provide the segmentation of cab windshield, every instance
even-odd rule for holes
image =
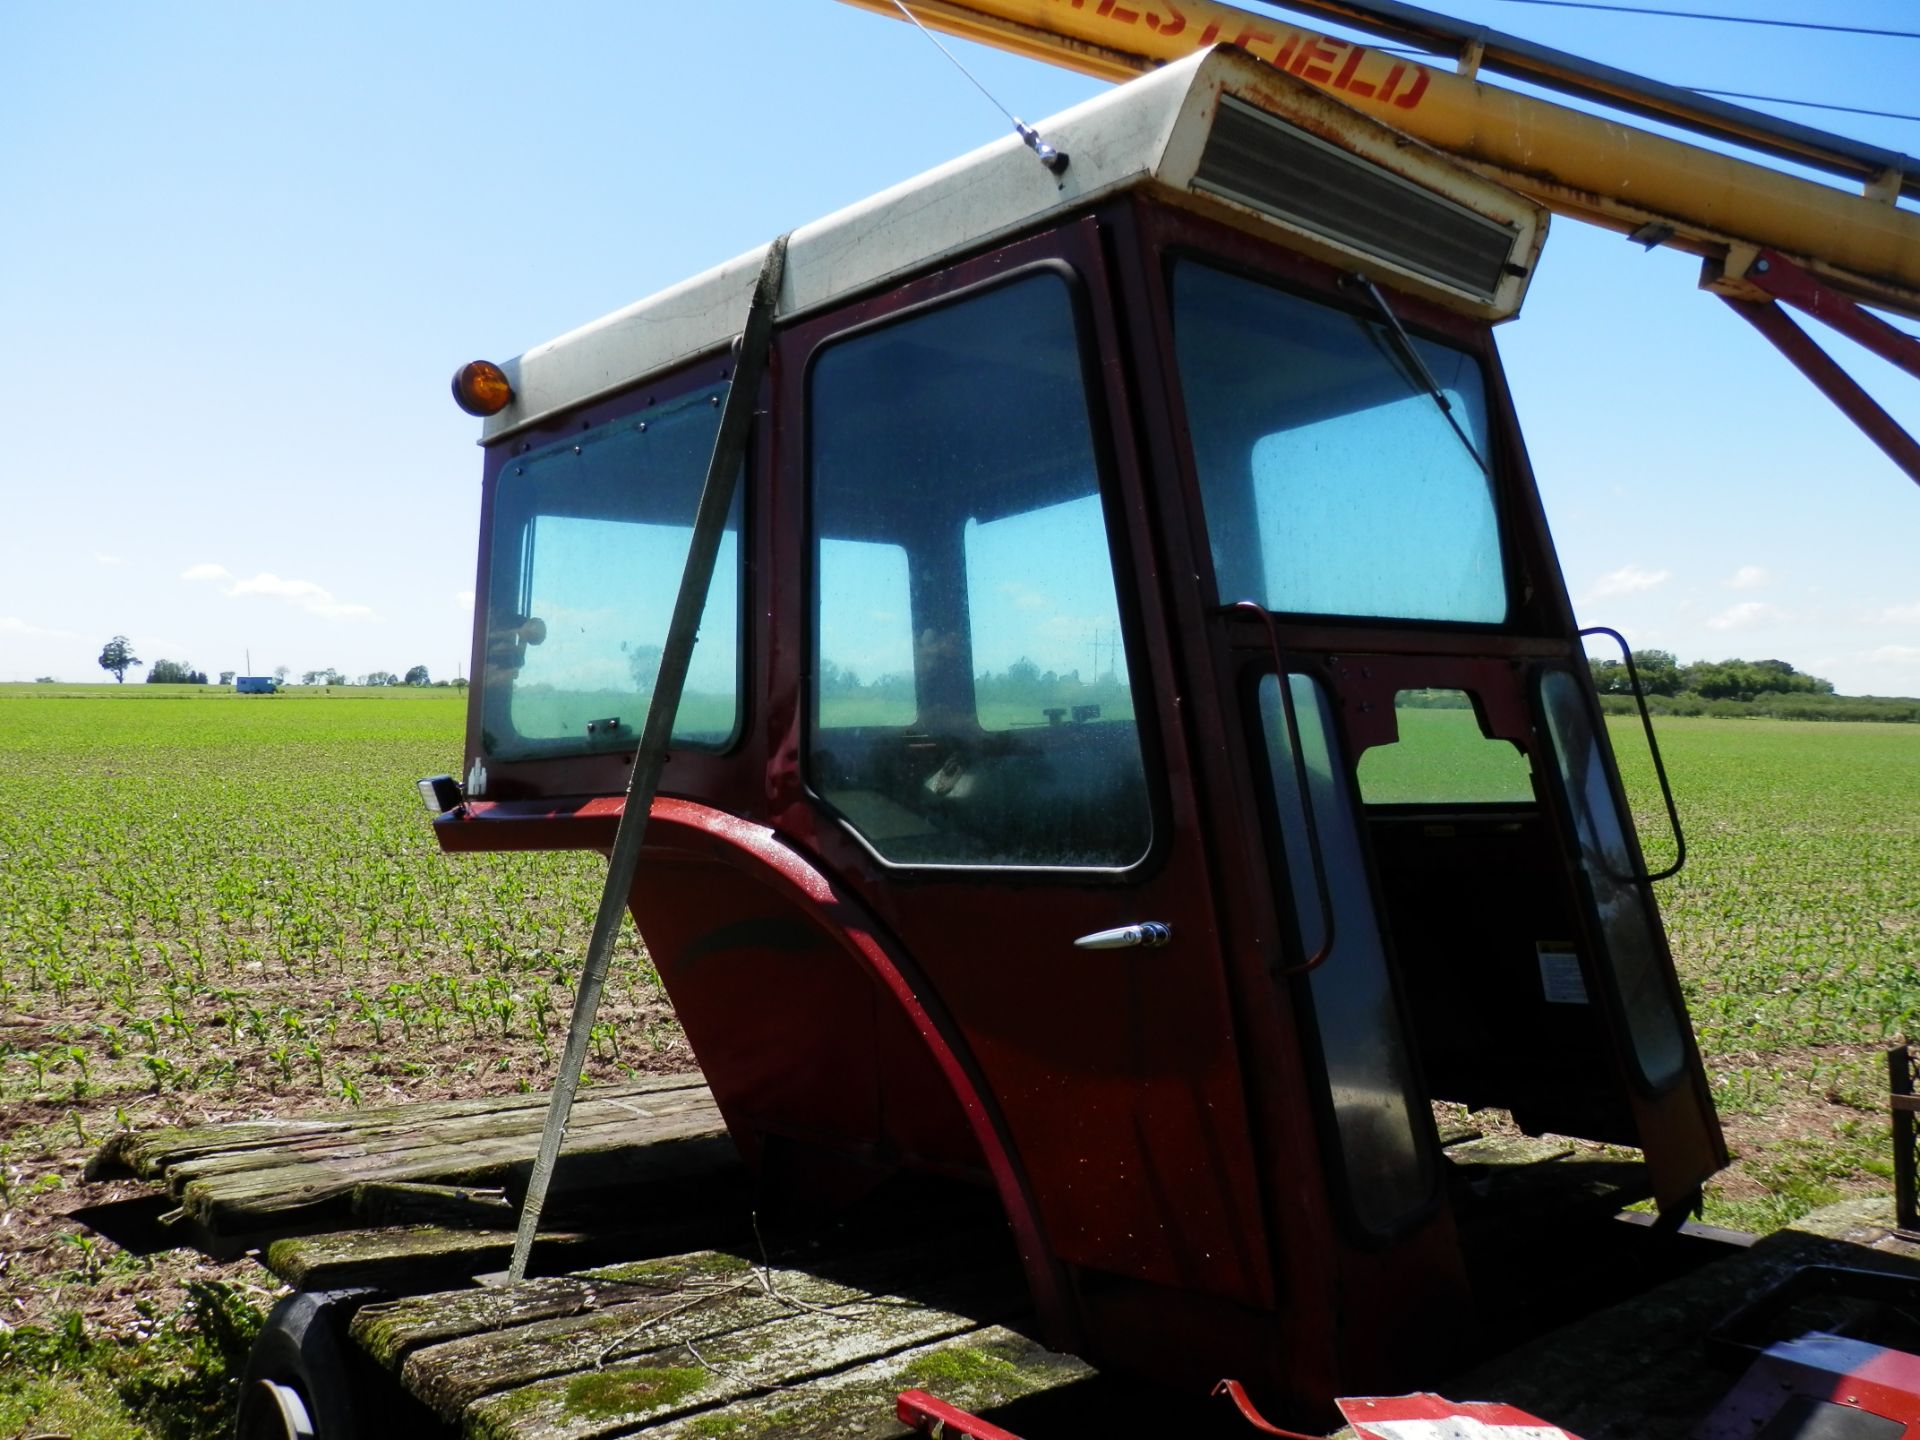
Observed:
[[[1181,261],[1173,272],[1176,351],[1221,601],[1252,599],[1277,612],[1497,625],[1507,618],[1509,604],[1494,493],[1479,456],[1490,456],[1484,381],[1476,359],[1464,351],[1415,337],[1411,340],[1453,420],[1381,318],[1352,313],[1191,261]]]

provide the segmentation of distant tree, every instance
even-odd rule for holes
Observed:
[[[819,690],[824,695],[850,695],[863,689],[863,683],[857,672],[849,667],[842,667],[832,660],[823,658],[820,663]]]
[[[148,684],[207,684],[206,673],[193,669],[190,664],[163,659],[153,663],[146,678]]]
[[[290,667],[283,664],[275,667],[272,673],[278,684],[284,685],[290,673]]]
[[[115,635],[104,646],[98,660],[100,667],[114,673],[117,682],[124,683],[125,670],[144,664],[134,653],[128,638],[123,635]]]
[[[1642,692],[1649,695],[1676,695],[1682,687],[1682,670],[1673,654],[1663,650],[1650,649],[1632,651],[1633,667],[1638,676]],[[1633,687],[1626,664],[1617,659],[1598,659],[1589,661],[1596,688],[1602,694],[1632,695]]]
[[[1674,653],[1663,650],[1648,649],[1632,651],[1632,656],[1644,693],[1670,696],[1677,693],[1681,685],[1681,669]]]
[[[235,678],[236,672],[232,670],[223,670],[219,672],[219,679],[218,683],[224,686],[230,686],[233,682]]]
[[[408,686],[426,686],[431,683],[427,666],[417,664],[406,671],[402,683]]]
[[[392,672],[382,671],[371,671],[360,677],[359,683],[364,686],[391,686],[399,683],[399,679]]]
[[[1707,699],[1725,699],[1749,701],[1761,695],[1832,694],[1834,687],[1830,681],[1800,672],[1789,663],[1772,659],[1756,661],[1731,659],[1717,662],[1699,662],[1683,667],[1681,672],[1683,689]]]
[[[323,673],[322,682],[327,685],[343,685],[347,683],[346,677],[336,669],[330,668]]]
[[[35,679],[34,684],[52,684],[56,683],[54,677],[48,676],[42,676]]]

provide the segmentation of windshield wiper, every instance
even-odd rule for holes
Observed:
[[[1387,332],[1395,341],[1398,352],[1410,371],[1434,401],[1483,475],[1492,480],[1491,470],[1454,412],[1452,405],[1384,296],[1367,276],[1356,273],[1342,277],[1342,283],[1365,294],[1384,321]]]

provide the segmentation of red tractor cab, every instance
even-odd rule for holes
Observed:
[[[1010,138],[793,233],[753,436],[693,657],[630,908],[738,1148],[766,1185],[841,1194],[903,1170],[978,1189],[1003,1208],[1049,1340],[1091,1359],[1202,1386],[1230,1373],[1294,1414],[1436,1373],[1489,1318],[1492,1274],[1484,1185],[1446,1155],[1433,1102],[1506,1110],[1520,1129],[1628,1146],[1607,1208],[1646,1197],[1673,1223],[1727,1157],[1492,335],[1518,309],[1545,232],[1544,211],[1270,67],[1225,49],[1169,65],[1043,126],[1064,170]],[[503,367],[512,400],[488,421],[465,795],[436,825],[448,851],[609,847],[648,706],[759,252],[578,330]]]

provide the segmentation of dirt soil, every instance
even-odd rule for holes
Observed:
[[[218,1016],[201,1017],[201,1053],[218,1050],[233,1066],[210,1086],[157,1078],[135,1057],[91,1056],[84,1084],[36,1098],[0,1100],[0,1327],[45,1325],[77,1311],[94,1335],[139,1339],[179,1317],[189,1282],[224,1281],[265,1309],[279,1293],[271,1276],[250,1258],[218,1265],[185,1248],[134,1255],[69,1217],[85,1208],[155,1193],[139,1181],[87,1182],[82,1169],[104,1140],[118,1129],[186,1126],[348,1110],[342,1076],[367,1107],[548,1089],[564,1038],[569,997],[557,990],[546,1052],[520,1020],[509,1035],[450,1030],[439,1040],[417,1025],[409,1038],[390,1025],[381,1045],[344,1022],[325,1044],[324,1069],[317,1077],[308,1058],[275,1060],[257,1040],[234,1043]],[[602,1044],[587,1062],[588,1083],[694,1069],[696,1064],[663,996],[652,990],[614,986],[600,1015],[617,1036],[629,1037],[616,1057]],[[0,1019],[0,1055],[41,1050],[108,1017],[105,1008],[76,995],[72,1004]],[[248,990],[248,1000],[270,1014],[285,1005],[304,1015],[324,1011],[334,1002],[335,980],[297,974],[276,976]],[[364,990],[413,977],[376,970],[355,975]]]

